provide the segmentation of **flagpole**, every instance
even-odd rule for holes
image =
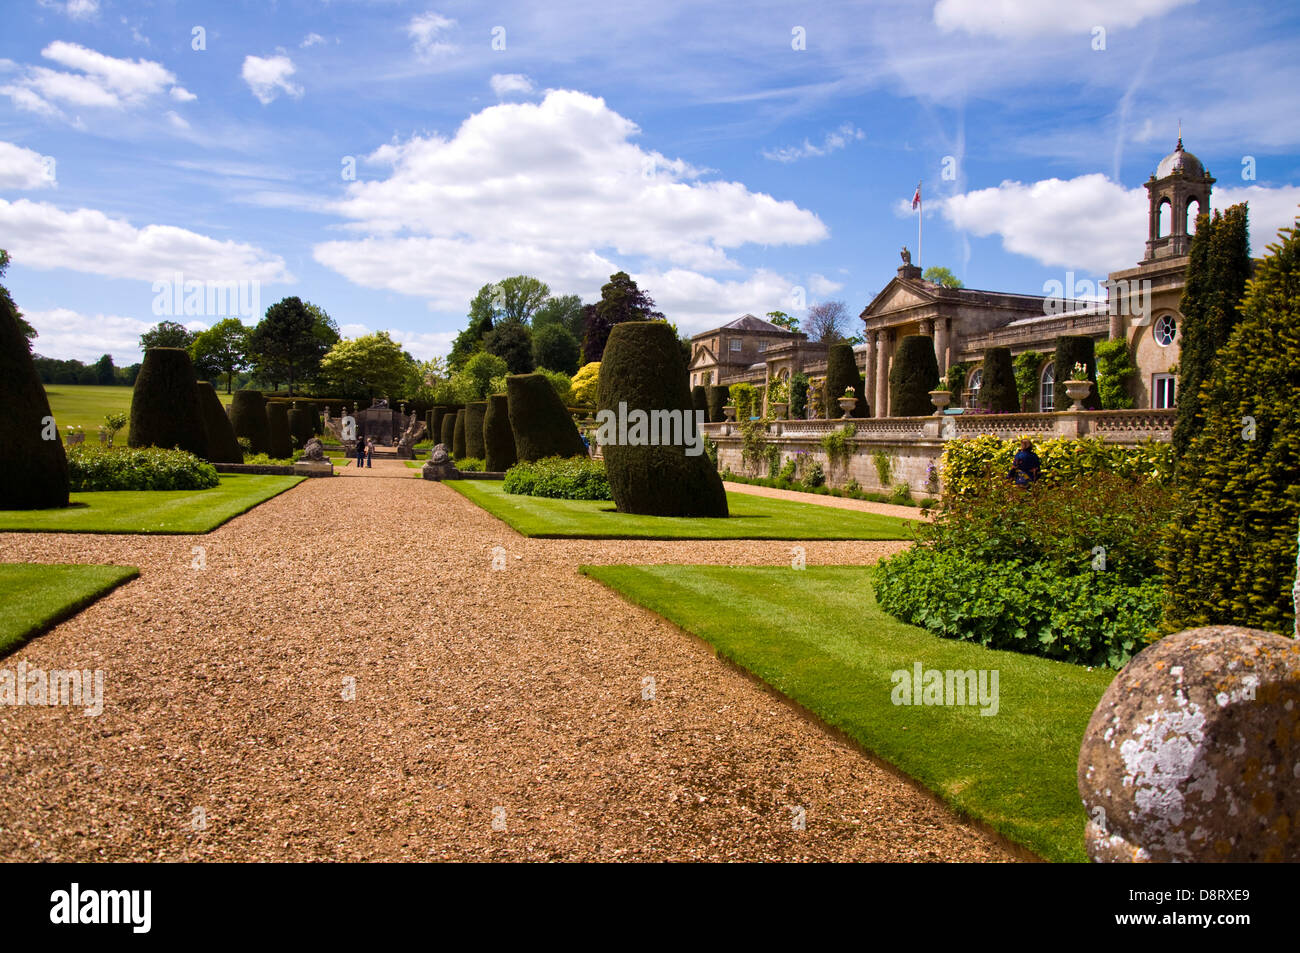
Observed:
[[[922,188],[922,182],[919,180],[917,189],[918,199],[918,267],[923,267],[922,262],[923,261],[922,254],[923,249],[922,244],[923,201]]]

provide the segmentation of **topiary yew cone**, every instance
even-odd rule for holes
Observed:
[[[231,463],[238,464],[243,462],[243,452],[237,441],[233,427],[211,383],[207,381],[198,381],[196,385],[202,412],[208,451],[207,460],[214,463]]]
[[[550,382],[543,374],[511,375],[506,378],[508,414],[519,462],[527,462],[552,456],[568,457],[587,456],[587,449],[569,413]]]
[[[32,509],[66,507],[69,501],[69,475],[66,454],[51,413],[47,397],[34,365],[27,339],[19,327],[17,311],[6,289],[0,286],[0,439],[0,509]]]
[[[703,440],[697,432],[685,361],[673,327],[662,321],[618,323],[611,331],[603,356],[598,392],[598,416],[607,419],[606,411],[619,416],[623,404],[632,433],[632,412],[677,411],[684,417],[682,433]],[[647,515],[690,517],[728,517],[727,500],[720,476],[706,454],[688,455],[686,439],[677,445],[632,445],[632,441],[606,441],[602,448],[613,499],[619,512]]]
[[[486,449],[484,439],[484,423],[487,407],[486,400],[467,403],[465,410],[465,457],[479,459],[486,459]]]
[[[243,438],[248,440],[253,454],[269,453],[270,445],[269,432],[265,407],[265,400],[261,392],[256,390],[239,390],[233,396],[230,411],[230,419],[236,438]]]
[[[130,419],[129,446],[135,448],[152,446],[166,449],[177,448],[190,452],[203,459],[207,458],[207,442],[194,369],[188,354],[184,349],[156,347],[146,351],[133,391]]]
[[[485,448],[485,470],[492,472],[504,472],[514,465],[517,460],[513,434],[509,421],[507,396],[502,394],[488,396],[483,428]]]

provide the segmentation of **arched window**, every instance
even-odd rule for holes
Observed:
[[[1157,344],[1166,348],[1174,342],[1177,332],[1176,321],[1173,315],[1166,314],[1157,319],[1153,327],[1153,336]]]
[[[1171,228],[1172,210],[1170,200],[1164,199],[1159,203],[1157,214],[1158,214],[1156,238],[1167,237],[1171,232]]]
[[[1189,235],[1194,235],[1196,230],[1196,221],[1201,211],[1200,200],[1194,197],[1187,201],[1185,213],[1185,226],[1184,231]]]
[[[1046,413],[1054,411],[1054,387],[1055,383],[1054,362],[1049,361],[1044,368],[1041,376],[1040,389],[1040,411]]]
[[[968,378],[966,388],[966,407],[973,408],[977,407],[979,391],[982,385],[982,367],[971,372]]]

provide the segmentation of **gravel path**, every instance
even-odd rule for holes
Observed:
[[[203,537],[0,534],[0,561],[97,561],[139,565],[142,576],[2,661],[0,667],[103,669],[106,705],[99,718],[58,707],[0,707],[0,857],[9,860],[414,860],[419,859],[1008,860],[1013,854],[711,654],[706,645],[574,572],[577,562],[789,564],[789,543],[526,540],[459,496],[393,461],[368,471],[340,470],[345,479],[312,479]],[[809,563],[866,563],[899,548],[898,543],[807,542]],[[655,678],[656,698],[642,700],[644,677]],[[206,569],[194,569],[194,546],[203,546]],[[491,569],[497,545],[505,552],[504,570]],[[805,812],[806,830],[794,830],[795,808]]]

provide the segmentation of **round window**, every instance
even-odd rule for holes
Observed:
[[[1172,344],[1175,338],[1177,329],[1176,322],[1172,315],[1162,315],[1155,323],[1153,330],[1153,335],[1157,343],[1162,346],[1168,346]]]

